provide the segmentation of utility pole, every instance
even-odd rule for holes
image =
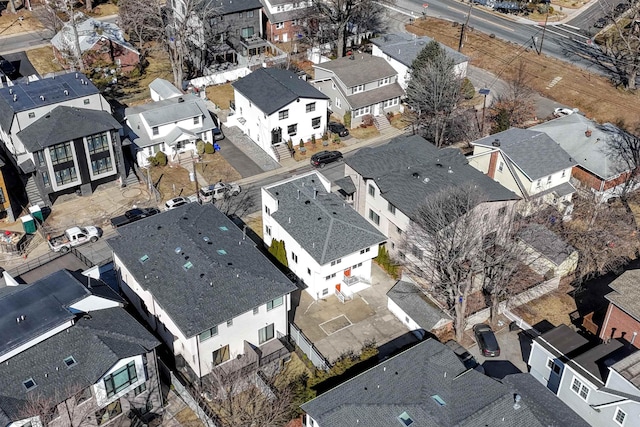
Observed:
[[[465,23],[462,26],[459,43],[458,50],[460,53],[464,44],[464,40],[466,32],[466,29],[468,25],[470,19],[473,3],[470,3],[469,11],[468,12]]]
[[[544,40],[545,33],[546,31],[547,23],[549,15],[549,10],[547,10],[547,15],[546,13],[545,21],[541,38],[540,47],[537,53],[540,55],[542,51],[542,48]]]

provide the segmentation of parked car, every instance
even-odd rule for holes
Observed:
[[[241,191],[241,186],[235,183],[228,183],[218,182],[218,183],[201,188],[198,193],[198,198],[201,203],[208,203],[231,196],[237,196]]]
[[[189,199],[184,197],[177,197],[167,201],[165,204],[165,210],[171,210],[181,206],[183,206],[191,202],[190,201]]]
[[[328,124],[328,128],[331,133],[337,134],[341,137],[345,137],[349,135],[349,131],[343,124],[336,122],[329,122]]]
[[[323,168],[326,164],[331,163],[336,161],[340,161],[344,158],[340,151],[325,151],[327,150],[316,153],[312,156],[310,160],[311,165],[315,167]]]
[[[616,14],[621,14],[625,12],[629,6],[628,4],[624,3],[620,3],[615,7],[614,11],[615,9]]]
[[[78,246],[88,242],[96,242],[102,234],[102,231],[98,228],[94,226],[79,227],[75,226],[68,229],[61,235],[52,237],[51,236],[47,236],[48,243],[52,251],[65,253],[71,250],[72,247]]]
[[[156,208],[135,208],[125,212],[123,215],[115,217],[110,220],[113,227],[116,228],[139,220],[159,213],[161,212]]]
[[[497,340],[493,331],[489,325],[485,324],[476,324],[473,328],[476,340],[482,355],[486,357],[496,357],[500,355],[500,348]]]
[[[598,28],[604,28],[607,24],[608,20],[605,18],[599,18],[593,25],[593,27]]]
[[[211,113],[211,116],[214,122],[215,126],[212,131],[213,132],[214,140],[217,141],[221,140],[225,138],[225,136],[220,125],[218,117],[215,114]]]
[[[561,117],[572,114],[577,111],[576,110],[568,108],[563,107],[559,107],[554,109],[554,111],[553,115],[556,117]]]

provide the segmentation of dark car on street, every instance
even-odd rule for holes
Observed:
[[[349,131],[348,130],[343,124],[336,122],[329,122],[328,124],[328,128],[331,133],[337,134],[341,137],[345,137],[349,135]]]
[[[592,25],[596,28],[604,28],[607,24],[607,19],[605,18],[600,18]]]
[[[485,324],[476,324],[473,328],[476,340],[482,355],[486,357],[496,357],[500,355],[500,348],[497,340],[493,331],[489,325]]]
[[[339,151],[322,151],[313,155],[310,160],[311,165],[315,167],[323,168],[327,164],[338,161],[342,161],[343,157],[342,153]]]
[[[115,228],[131,223],[156,214],[160,213],[159,209],[155,208],[135,208],[125,212],[124,215],[112,218],[111,221],[112,226]]]

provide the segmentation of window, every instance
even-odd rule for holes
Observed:
[[[414,257],[418,259],[422,259],[423,255],[423,252],[417,245],[413,244],[411,248],[411,253]]]
[[[373,185],[369,185],[368,188],[368,193],[371,197],[375,197],[375,187]]]
[[[370,252],[370,248],[367,248],[362,250],[361,249],[360,254],[363,254],[367,252]]]
[[[231,319],[226,322],[227,327],[231,327],[233,324],[233,319]]]
[[[338,260],[335,260],[331,262],[331,266],[334,266],[341,263],[342,260],[340,259],[336,259]]]
[[[257,307],[253,309],[253,315],[255,315],[259,314],[259,307]]]
[[[218,329],[216,325],[208,330],[205,331],[199,334],[199,342],[203,342],[214,336],[218,335]]]
[[[269,236],[271,236],[271,227],[267,225],[266,227],[265,225],[265,233]]]
[[[325,277],[325,280],[331,280],[331,279],[336,277],[336,273],[334,273]]]
[[[70,368],[77,364],[77,363],[73,357],[71,355],[63,360],[65,364],[68,368]]]
[[[35,154],[39,166],[44,166],[45,164],[44,152],[42,151],[37,151]]]
[[[200,117],[199,116],[195,116],[193,119],[193,124],[195,125],[199,125],[200,121]]]
[[[384,78],[379,80],[379,86],[388,85],[390,82],[390,77],[386,77]]]
[[[502,172],[503,170],[504,164],[505,163],[501,161],[499,164],[498,169],[499,172]]]
[[[294,253],[292,251],[292,255],[291,257],[293,262],[297,263],[298,261],[298,256]]]
[[[412,419],[408,414],[406,411],[404,412],[398,416],[398,419],[403,426],[408,426],[412,425],[414,421]]]
[[[315,108],[316,104],[317,103],[314,102],[306,104],[306,113],[315,111]]]
[[[367,106],[355,110],[353,115],[354,117],[358,117],[372,113],[371,112],[371,106]]]
[[[288,126],[287,131],[289,136],[293,136],[297,134],[297,124],[293,124]]]
[[[242,28],[242,37],[247,38],[252,37],[254,34],[254,28],[252,27],[244,27],[246,28]]]
[[[586,401],[588,397],[589,393],[589,388],[585,385],[578,379],[575,376],[572,383],[571,389],[576,393],[583,399]]]
[[[536,186],[539,187],[541,186],[541,179],[538,179],[536,183]]]
[[[239,12],[238,17],[241,19],[243,17],[243,13],[241,12]]]
[[[258,331],[259,335],[259,345],[261,345],[270,340],[274,338],[274,324],[271,324],[263,328]]]
[[[309,268],[307,268],[307,274],[310,275],[311,275],[311,269]]]
[[[125,366],[105,378],[104,381],[107,397],[113,396],[137,381],[137,374],[135,364],[134,362],[130,362]]]
[[[277,12],[281,12],[284,11],[284,5],[278,5],[277,7],[276,5],[276,10]]]
[[[145,382],[134,389],[134,395],[137,396],[141,394],[146,391],[147,387]]]
[[[159,128],[156,126],[152,128],[152,134],[155,136],[159,135]]]
[[[84,99],[83,101],[84,105],[89,105],[90,103],[90,99]]]
[[[396,231],[398,235],[401,235],[403,232],[401,228],[396,226]]]
[[[565,178],[566,174],[566,170],[562,170],[562,172],[561,177],[564,178]]]
[[[77,180],[77,175],[75,167],[72,167],[64,169],[55,171],[55,176],[57,185],[63,185]]]
[[[326,296],[329,292],[329,290],[330,289],[327,288],[323,289],[322,294],[322,296]]]
[[[336,100],[335,104],[337,108],[341,108],[341,102],[340,98],[336,97],[335,102]]]
[[[61,163],[68,162],[73,160],[73,154],[70,141],[66,143],[58,144],[53,146],[49,148],[51,160],[53,165],[56,165]]]
[[[547,184],[550,184],[552,181],[552,177],[551,175],[547,177]]]
[[[364,91],[365,85],[357,85],[352,88],[352,94],[356,94]]]
[[[92,163],[92,170],[94,175],[105,173],[113,170],[112,162],[110,157],[106,157],[101,159],[96,160],[92,160],[91,165]]]
[[[388,211],[393,214],[395,215],[396,211],[396,207],[392,204],[389,201],[388,206]]]
[[[288,118],[289,116],[288,110],[283,110],[278,113],[279,115],[279,120],[283,120]]]
[[[6,201],[4,194],[4,191],[1,187],[0,190],[0,204],[4,204]]]
[[[332,89],[334,89],[335,91],[336,87],[335,82],[332,81]]]
[[[121,405],[120,400],[117,400],[106,407],[101,409],[95,413],[97,425],[99,426],[104,424],[108,422],[121,414],[122,414],[122,409]]]
[[[50,186],[50,182],[48,172],[44,171],[40,174],[42,175],[43,183],[45,187],[49,187]]]
[[[218,350],[217,350],[212,353],[213,359],[213,365],[216,366],[224,362],[228,361],[230,357],[229,350],[229,346],[227,345],[223,347],[222,347]]]
[[[399,104],[399,98],[397,97],[392,99],[386,100],[384,102],[384,109],[389,108],[393,106],[395,106]]]
[[[265,212],[269,217],[270,215],[270,208],[267,206],[265,206]]]
[[[35,381],[31,378],[30,378],[23,382],[23,385],[27,391],[29,391],[36,387],[37,385]]]
[[[561,366],[556,363],[553,359],[548,359],[547,363],[547,367],[553,372],[558,375],[560,375],[562,368]]]
[[[374,210],[369,209],[369,219],[374,223],[377,225],[379,225],[380,219],[379,215],[373,211]]]
[[[312,127],[315,129],[319,128],[321,124],[321,117],[315,117],[317,118],[312,118]]]
[[[76,403],[79,404],[84,402],[92,398],[91,386],[89,386],[84,389],[76,395]]]
[[[269,311],[273,309],[282,305],[283,303],[283,298],[282,296],[280,297],[268,302],[267,305],[267,311]]]
[[[614,417],[614,421],[615,421],[620,425],[622,426],[626,417],[626,413],[619,408],[616,408],[616,411]]]
[[[105,132],[93,135],[86,137],[87,143],[87,147],[90,154],[94,154],[102,152],[109,151],[109,141],[108,134]]]

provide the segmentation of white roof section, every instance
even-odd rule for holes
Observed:
[[[125,40],[123,32],[118,26],[112,23],[100,21],[93,18],[87,17],[79,12],[76,16],[77,27],[80,49],[82,53],[90,49],[102,39],[107,39],[124,47],[134,52],[138,53],[136,49],[129,43]],[[60,51],[67,51],[73,54],[77,53],[74,41],[73,28],[70,23],[66,23],[61,30],[51,39],[51,43]]]
[[[149,84],[149,88],[152,93],[152,97],[154,92],[160,98],[157,100],[163,100],[171,98],[178,97],[184,94],[170,82],[161,78],[157,78]]]

